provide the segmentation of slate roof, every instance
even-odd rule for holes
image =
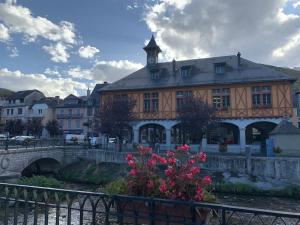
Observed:
[[[42,95],[43,93],[38,90],[34,90],[36,89],[32,90],[28,90],[20,91],[16,92],[6,98],[9,100],[21,99],[24,98],[34,92],[40,92]]]
[[[292,123],[284,119],[284,120],[281,121],[270,133],[270,135],[283,134],[289,135],[290,134],[300,134],[300,129],[296,128]]]
[[[157,44],[155,40],[153,34],[148,44],[143,48],[145,51],[153,49],[157,49],[158,52],[161,52],[161,50],[159,46]]]
[[[57,106],[55,105],[58,105],[60,101],[63,101],[60,99],[58,99],[54,97],[47,97],[45,98],[44,98],[40,100],[33,103],[33,105],[36,104],[46,104],[50,107],[53,108]]]
[[[184,87],[201,85],[229,84],[255,82],[276,81],[289,81],[294,82],[296,79],[289,76],[285,73],[274,69],[266,65],[255,63],[246,59],[241,58],[240,66],[238,66],[238,58],[235,54],[230,56],[225,56],[209,58],[186,60],[182,61],[170,62],[158,63],[153,67],[147,66],[107,86],[102,88],[101,91],[113,91],[128,90],[147,89],[171,87],[176,87],[180,86]],[[226,72],[223,74],[216,74],[214,68],[215,64],[219,64],[224,62],[226,65]],[[183,67],[190,67],[190,74],[187,78],[182,77],[180,72]],[[160,77],[159,79],[153,79],[150,72],[154,70],[159,71]]]
[[[79,108],[86,107],[86,101],[87,97],[86,96],[82,96],[78,97],[72,94],[69,95],[64,99],[57,104],[56,108]],[[69,103],[67,102],[71,99],[76,99],[77,101],[77,103]]]

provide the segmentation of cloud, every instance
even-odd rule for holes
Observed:
[[[85,58],[91,58],[95,56],[95,54],[96,54],[100,52],[99,49],[98,49],[95,47],[93,47],[89,45],[85,46],[81,46],[78,51],[78,52],[80,56],[80,57]]]
[[[59,43],[48,45],[50,46],[44,46],[42,47],[46,52],[52,56],[51,59],[52,61],[56,62],[60,62],[64,63],[68,62],[70,55],[67,50],[72,47],[69,45],[67,45],[61,42],[57,42]]]
[[[15,47],[8,47],[8,48],[10,52],[9,56],[13,58],[19,56],[19,52],[17,48]]]
[[[299,15],[285,12],[284,9],[288,1],[284,0],[266,0],[240,1],[230,0],[226,1],[212,0],[160,0],[149,5],[146,9],[144,18],[148,27],[152,32],[156,33],[156,39],[163,52],[162,58],[169,60],[173,58],[180,59],[185,59],[236,54],[240,50],[244,57],[260,62],[289,66],[300,66],[299,54],[300,48],[299,34],[300,36],[300,22]]]
[[[1,23],[0,24],[0,41],[5,42],[7,42],[10,38],[9,32],[7,27],[5,26]]]
[[[300,1],[296,1],[293,3],[293,7],[296,8],[300,7]]]
[[[1,86],[16,91],[20,90],[33,89],[37,89],[43,92],[47,96],[54,96],[58,95],[64,97],[70,94],[79,95],[78,91],[86,92],[88,86],[84,83],[75,81],[70,78],[58,78],[56,79],[47,77],[43,74],[25,74],[18,70],[14,71],[11,71],[6,68],[2,68],[4,69],[0,69],[0,76]],[[21,79],[22,81],[22,85],[19,85]]]
[[[143,67],[143,65],[139,63],[137,63],[127,60],[119,60],[117,61],[96,61],[94,65],[90,68],[86,69],[84,69],[80,67],[74,67],[68,70],[68,75],[74,78],[94,80],[96,82],[102,82],[104,81],[113,82],[120,79],[129,74]]]
[[[76,36],[74,30],[74,26],[72,23],[65,21],[61,21],[58,25],[52,22],[46,18],[38,16],[37,17],[33,16],[31,12],[28,8],[18,5],[7,3],[0,3],[0,19],[9,29],[10,33],[19,33],[23,34],[26,40],[30,42],[35,42],[36,38],[41,37],[51,41],[60,41],[71,44],[75,44],[76,40]]]

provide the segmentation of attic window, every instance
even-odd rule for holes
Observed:
[[[226,63],[215,63],[214,66],[216,75],[217,74],[224,74],[225,73],[225,69]]]
[[[151,71],[151,78],[154,80],[156,80],[160,78],[160,75],[159,70],[155,70]]]
[[[184,66],[182,67],[181,68],[181,76],[182,78],[189,77],[190,76],[191,66]]]

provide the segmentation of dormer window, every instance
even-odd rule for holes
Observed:
[[[181,77],[184,78],[189,77],[190,76],[191,66],[184,66],[182,67],[181,68]]]
[[[160,78],[160,75],[159,70],[155,70],[151,71],[151,78],[154,80],[156,80]]]
[[[224,74],[225,73],[225,69],[226,63],[215,63],[214,66],[216,75],[217,74]]]

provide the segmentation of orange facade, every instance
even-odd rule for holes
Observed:
[[[291,116],[293,107],[292,102],[292,83],[287,81],[285,82],[275,82],[253,83],[246,83],[226,85],[200,85],[193,87],[178,87],[141,90],[119,91],[106,91],[102,93],[102,98],[104,101],[106,97],[110,97],[116,94],[121,95],[125,94],[136,101],[136,105],[134,109],[138,119],[142,120],[155,119],[176,119],[176,94],[180,91],[191,91],[194,96],[199,97],[213,105],[213,89],[229,89],[230,106],[224,108],[220,107],[219,114],[222,118],[253,118],[274,117]],[[270,104],[259,106],[253,106],[253,87],[266,87],[266,86],[270,88]],[[145,111],[144,100],[144,93],[158,93],[158,108],[154,111]]]

